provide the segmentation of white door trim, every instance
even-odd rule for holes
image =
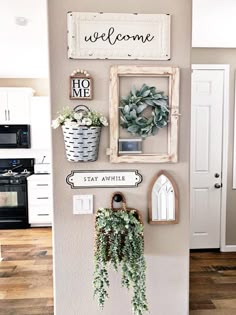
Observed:
[[[236,72],[235,70],[234,77],[234,93],[235,97],[234,104],[234,142],[233,159],[233,185],[232,189],[236,189]]]
[[[222,180],[223,188],[222,186],[221,207],[221,220],[220,243],[220,249],[222,252],[229,251],[235,251],[236,246],[232,246],[226,245],[226,214],[227,192],[227,180],[228,158],[228,149],[229,127],[229,84],[230,66],[226,64],[192,64],[192,70],[224,70],[224,93],[223,116],[223,132],[222,155]],[[191,177],[190,182],[191,184]]]

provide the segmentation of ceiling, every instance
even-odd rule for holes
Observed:
[[[192,47],[197,47],[236,48],[236,38],[234,34],[236,27],[236,21],[235,17],[236,9],[236,0],[193,0],[193,6],[192,4],[193,12],[192,43]]]
[[[47,0],[1,0],[0,3],[0,78],[43,78],[48,77],[48,60],[47,15]],[[16,17],[21,23],[21,17],[26,18],[26,26],[16,25]],[[25,22],[23,18],[23,24]]]

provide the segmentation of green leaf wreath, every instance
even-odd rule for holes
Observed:
[[[144,255],[143,224],[138,221],[136,210],[127,211],[121,210],[117,211],[107,208],[101,208],[97,210],[96,218],[96,222],[95,226],[96,232],[95,257],[94,286],[94,295],[97,299],[99,304],[103,309],[105,301],[108,296],[109,279],[108,274],[108,266],[112,265],[117,272],[120,265],[122,272],[122,286],[128,289],[132,286],[133,290],[132,307],[134,315],[141,315],[148,310],[146,295],[146,265]]]
[[[154,86],[150,87],[145,84],[144,83],[139,91],[134,86],[127,97],[121,99],[120,103],[121,121],[121,126],[125,129],[130,133],[134,135],[138,135],[144,138],[148,136],[155,135],[159,128],[165,127],[168,123],[169,112],[168,105],[168,96],[164,95],[164,92],[155,90],[157,89]],[[142,113],[148,106],[152,106],[152,113],[151,117],[145,117]]]

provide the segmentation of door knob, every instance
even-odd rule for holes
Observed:
[[[220,174],[219,173],[215,173],[215,178],[219,178],[220,176]]]
[[[213,186],[217,189],[220,189],[222,187],[221,184],[217,183]]]

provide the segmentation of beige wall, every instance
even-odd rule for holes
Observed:
[[[128,204],[141,210],[145,223],[145,253],[147,261],[147,293],[150,306],[150,315],[188,315],[189,244],[189,132],[190,110],[190,58],[191,0],[180,0],[176,2],[171,0],[160,1],[150,0],[122,0],[118,1],[102,0],[87,1],[67,0],[49,0],[49,29],[52,113],[54,118],[61,107],[67,105],[74,106],[81,102],[69,100],[68,76],[75,68],[82,68],[91,73],[94,79],[94,100],[84,103],[108,115],[109,67],[114,64],[155,64],[180,66],[181,70],[180,103],[180,110],[182,114],[180,121],[179,150],[179,164],[143,164],[123,165],[110,164],[105,152],[109,145],[109,129],[103,129],[98,162],[91,163],[72,163],[65,161],[64,146],[61,130],[53,131],[53,148],[54,196],[55,205],[54,226],[56,301],[56,315],[95,315],[99,313],[96,303],[93,299],[92,279],[93,267],[94,217],[90,215],[76,216],[72,214],[72,196],[79,193],[94,194],[95,198],[95,209],[101,206],[109,206],[111,193],[116,189],[71,190],[64,180],[72,169],[138,169],[143,176],[143,181],[138,188],[128,189],[122,189],[128,200]],[[152,61],[82,60],[67,60],[66,19],[67,11],[117,12],[162,13],[172,13],[172,59],[168,62]],[[148,186],[152,177],[161,169],[168,170],[178,183],[180,199],[180,221],[179,225],[155,226],[147,225],[147,196]],[[107,302],[102,315],[131,315],[130,297],[125,290],[120,288],[120,277],[111,272],[110,298]]]
[[[236,245],[236,228],[235,230],[236,222],[236,190],[232,190],[232,186],[233,178],[232,180],[233,170],[233,131],[234,109],[234,74],[236,67],[236,49],[207,49],[194,48],[192,51],[192,63],[199,64],[230,64],[230,106],[229,113],[230,111],[229,125],[229,138],[228,161],[228,166],[227,199],[227,206],[226,229],[226,245]]]
[[[47,79],[39,79],[13,78],[0,78],[0,87],[30,87],[35,90],[35,96],[45,96],[49,95],[49,80]]]

